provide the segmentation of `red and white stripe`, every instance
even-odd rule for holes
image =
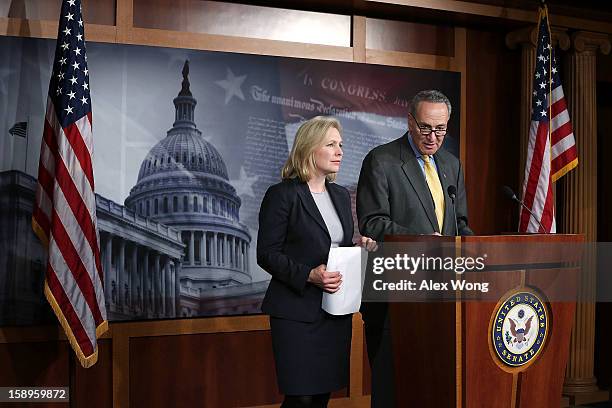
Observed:
[[[51,99],[48,99],[39,165],[39,173],[35,207],[33,213],[33,226],[42,241],[48,244],[49,256],[46,273],[45,293],[83,365],[88,366],[94,364],[97,357],[97,337],[104,331],[107,324],[97,226],[92,159],[92,143],[91,116],[87,115],[65,128],[60,125]]]
[[[551,149],[552,153],[551,174],[553,182],[557,180],[578,165],[578,155],[576,147],[575,139],[565,97],[564,96],[561,84],[552,90],[551,107],[551,114],[552,118],[551,125]]]
[[[550,113],[552,119],[550,123],[551,129],[549,138],[549,122],[532,121],[529,132],[528,154],[525,170],[525,177],[523,187],[523,202],[533,212],[533,216],[525,209],[521,208],[519,231],[524,232],[555,233],[556,229],[552,184],[569,171],[577,166],[578,161],[575,140],[569,115],[561,84],[552,90]]]

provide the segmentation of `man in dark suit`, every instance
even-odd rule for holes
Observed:
[[[458,158],[441,149],[446,133],[452,107],[447,97],[439,91],[428,90],[417,93],[411,101],[408,120],[408,131],[401,138],[377,147],[370,151],[363,161],[357,189],[357,215],[361,234],[370,237],[379,242],[383,242],[385,235],[412,234],[461,235],[472,235],[468,226],[466,196],[462,168]],[[372,407],[394,407],[393,365],[387,305],[383,303],[364,303],[361,310],[365,324],[368,355],[372,372]],[[455,200],[457,223],[456,228],[451,203],[447,193],[449,185],[456,188]]]

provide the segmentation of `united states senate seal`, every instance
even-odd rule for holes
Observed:
[[[546,303],[542,301],[542,297],[530,289],[522,289],[508,296],[500,305],[495,312],[491,327],[491,337],[492,345],[496,355],[503,364],[512,367],[519,367],[535,360],[545,344],[547,338],[549,325],[549,315]]]

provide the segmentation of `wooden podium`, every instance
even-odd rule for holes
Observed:
[[[455,237],[407,236],[386,237],[385,243],[440,242],[455,248],[456,254],[465,254],[466,249],[480,253],[505,247],[512,249],[494,257],[478,278],[485,278],[498,288],[507,288],[508,292],[496,300],[488,298],[484,301],[465,300],[461,293],[455,292],[456,301],[390,302],[389,307],[395,374],[397,407],[468,408],[558,408],[560,404],[575,310],[575,297],[580,269],[583,235],[529,235],[477,236]],[[494,321],[496,311],[503,305],[508,311],[511,303],[504,304],[504,298],[523,288],[534,289],[544,296],[544,303],[547,307],[547,319],[538,330],[547,331],[545,341],[539,348],[537,355],[522,366],[507,365],[496,355],[494,325],[503,320]],[[511,336],[508,332],[520,332],[515,325],[509,330],[504,329],[497,338],[499,345],[506,341],[514,347],[522,338]],[[533,336],[536,328],[523,325],[523,332],[530,331]],[[562,290],[564,295],[559,297],[548,292]]]

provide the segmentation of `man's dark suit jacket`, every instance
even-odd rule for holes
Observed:
[[[271,280],[262,305],[262,311],[271,316],[305,322],[314,322],[321,312],[322,289],[307,281],[311,269],[327,262],[331,239],[326,226],[306,183],[300,182],[297,178],[285,180],[269,188],[264,197],[260,208],[257,250],[257,263],[272,276]],[[326,187],[343,227],[344,235],[340,246],[352,246],[353,224],[350,195],[345,188],[335,184],[326,182]]]
[[[448,185],[454,185],[457,191],[455,202],[459,235],[473,235],[468,226],[467,207],[464,180],[461,164],[455,156],[441,149],[433,156],[445,196],[445,207],[443,231],[439,230],[434,208],[434,202],[419,163],[408,141],[409,134],[405,134],[400,138],[384,145],[378,146],[368,153],[363,162],[357,189],[357,215],[361,234],[382,243],[384,235],[415,234],[431,234],[437,231],[443,235],[456,235],[451,201],[447,193]]]
[[[448,185],[456,186],[456,212],[459,235],[473,235],[468,225],[466,195],[462,168],[458,158],[440,148],[434,155],[437,170],[445,196],[444,231],[440,232],[434,208],[434,202],[419,163],[408,141],[409,134],[405,133],[401,138],[377,147],[370,151],[363,161],[357,189],[357,215],[361,235],[369,237],[383,243],[385,235],[397,235],[430,234],[438,232],[444,235],[456,235],[451,201],[447,193]],[[361,309],[365,323],[387,327],[387,305],[383,303],[363,303]]]

